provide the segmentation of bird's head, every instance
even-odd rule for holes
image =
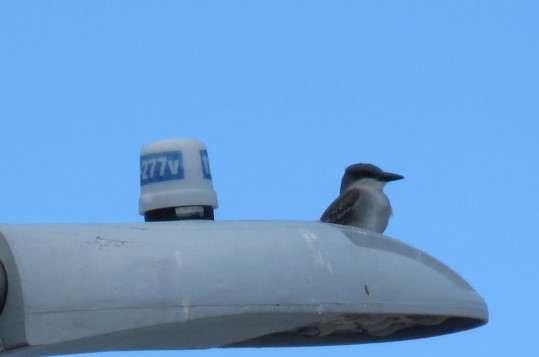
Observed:
[[[387,182],[403,179],[404,177],[401,175],[393,173],[385,172],[378,167],[372,164],[359,163],[348,166],[346,169],[342,179],[340,192],[342,193],[348,189],[352,185],[357,183],[371,186],[381,190]]]

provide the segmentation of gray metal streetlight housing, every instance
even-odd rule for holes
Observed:
[[[7,291],[7,297],[0,319],[1,356],[37,356],[112,350],[142,350],[183,349],[246,346],[295,346],[347,344],[419,338],[460,331],[485,324],[488,319],[487,305],[465,280],[439,261],[421,251],[394,239],[360,229],[317,222],[187,220],[171,222],[151,222],[127,224],[78,224],[0,225],[0,302]]]
[[[168,139],[147,144],[141,149],[139,213],[144,216],[146,223],[107,224],[0,225],[0,356],[38,356],[116,350],[198,349],[215,347],[332,345],[419,338],[469,329],[487,323],[488,314],[485,302],[461,277],[440,262],[419,250],[386,236],[356,228],[317,222],[267,221],[215,221],[213,212],[218,206],[205,143],[195,139]]]

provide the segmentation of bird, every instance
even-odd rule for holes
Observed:
[[[320,219],[322,222],[352,226],[365,229],[379,233],[383,233],[387,227],[389,219],[392,213],[392,209],[388,198],[382,190],[387,182],[403,179],[405,177],[398,174],[387,172],[372,164],[364,163],[358,163],[347,167],[341,181],[340,194],[328,207],[322,215]]]

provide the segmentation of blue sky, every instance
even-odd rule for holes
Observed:
[[[314,348],[159,352],[163,356],[289,356],[361,355],[448,356],[481,354],[487,356],[528,355],[538,351],[537,329],[539,290],[536,231],[539,211],[537,181],[539,174],[539,4],[535,1],[376,1],[288,1],[87,1],[7,1],[0,3],[0,148],[2,154],[0,182],[0,223],[105,222],[142,221],[138,213],[139,149],[146,142],[173,137],[196,137],[207,143],[219,205],[215,219],[314,220],[336,196],[343,169],[353,162],[371,162],[407,178],[387,186],[395,213],[386,234],[426,251],[455,269],[485,298],[490,310],[490,323],[475,330],[428,339],[382,344]],[[143,356],[147,352],[95,354],[99,356]]]

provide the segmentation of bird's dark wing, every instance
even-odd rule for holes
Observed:
[[[339,224],[347,224],[352,218],[354,214],[354,205],[360,195],[360,191],[357,189],[351,189],[340,195],[340,196],[332,202],[323,214],[320,219],[323,222]]]

